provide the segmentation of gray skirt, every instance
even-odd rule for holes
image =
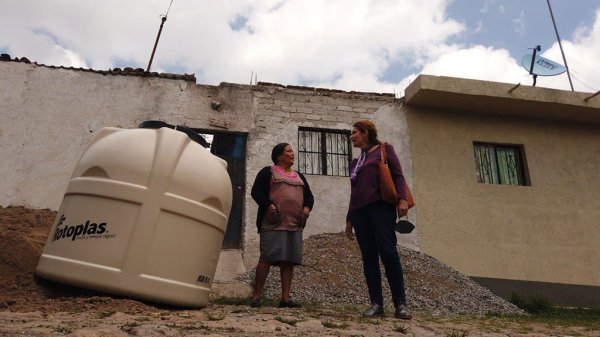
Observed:
[[[274,265],[278,265],[282,262],[288,262],[297,265],[302,264],[302,231],[265,230],[260,232],[260,255],[259,262],[270,263]]]

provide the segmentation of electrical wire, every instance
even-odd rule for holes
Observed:
[[[173,1],[174,0],[171,0],[170,4],[166,13],[164,16],[165,17],[167,17],[171,8]]]
[[[600,91],[600,90],[589,85],[585,83],[574,75],[577,74],[578,77],[580,75],[575,72],[574,72],[572,68],[570,69],[572,77],[576,80],[581,84],[586,87],[594,91],[595,92]]]

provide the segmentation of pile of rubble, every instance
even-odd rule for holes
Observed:
[[[343,233],[315,235],[304,241],[303,265],[295,268],[291,297],[296,301],[307,303],[313,303],[326,307],[366,307],[369,303],[367,291],[362,270],[362,260],[356,241],[349,241]],[[524,313],[519,308],[492,293],[469,278],[428,255],[399,246],[398,250],[403,268],[408,306],[414,311],[429,313],[433,315],[466,314],[483,315],[491,313],[498,314],[507,314]],[[266,298],[278,300],[281,290],[279,268],[273,267],[266,282],[264,291]],[[385,276],[383,276],[384,297],[387,301],[386,305],[391,306],[391,297]],[[240,280],[253,284],[255,270],[240,276]]]

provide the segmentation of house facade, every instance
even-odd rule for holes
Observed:
[[[598,97],[583,101],[589,94],[508,85],[497,83],[420,75],[406,90],[406,97],[399,99],[390,94],[365,93],[261,83],[250,85],[223,83],[217,86],[197,85],[193,75],[159,74],[130,69],[103,71],[46,66],[3,56],[0,67],[0,156],[4,159],[0,165],[0,206],[19,205],[58,210],[73,168],[94,133],[105,127],[134,128],[145,120],[161,120],[170,124],[184,125],[212,138],[211,151],[227,161],[234,189],[232,210],[216,277],[224,282],[253,267],[258,259],[258,236],[255,225],[257,207],[249,193],[257,171],[270,163],[270,149],[279,142],[291,143],[296,152],[296,168],[305,174],[316,198],[304,236],[342,231],[349,199],[348,160],[357,155],[347,139],[353,123],[366,118],[375,121],[382,139],[395,146],[418,205],[408,215],[418,228],[411,235],[398,235],[401,244],[425,252],[504,295],[511,291],[545,291],[542,295],[567,303],[580,299],[576,292],[598,295],[600,288],[599,253],[597,227],[599,191],[600,105]],[[570,294],[563,299],[555,296],[567,290]]]
[[[512,292],[523,294],[537,294],[562,304],[598,307],[600,303],[600,114],[600,97],[590,94],[472,80],[420,75],[406,90],[404,111],[408,120],[415,195],[419,206],[417,210],[421,250],[469,276],[498,294],[508,298]]]

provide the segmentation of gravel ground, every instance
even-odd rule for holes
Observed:
[[[360,309],[368,303],[361,270],[360,255],[355,242],[351,242],[340,234],[328,234],[311,237],[305,241],[305,266],[297,268],[293,290],[294,298],[305,303],[318,302],[319,306],[308,305],[300,309],[281,309],[269,304],[257,309],[250,306],[212,303],[203,309],[188,310],[105,294],[33,278],[33,272],[42,249],[56,215],[54,211],[29,209],[22,207],[0,207],[0,337],[26,336],[39,337],[174,336],[248,337],[269,336],[335,337],[424,336],[544,337],[549,336],[600,336],[600,332],[580,325],[576,322],[561,325],[516,320],[514,316],[488,316],[479,318],[469,315],[452,315],[457,313],[514,312],[518,310],[436,260],[417,252],[399,249],[405,269],[408,300],[414,314],[412,321],[399,321],[389,313],[385,318],[365,319],[360,316]],[[267,289],[267,295],[275,301],[279,299],[278,271],[274,268]],[[247,294],[248,284],[240,281],[233,284],[214,284],[212,289],[233,286],[234,292]],[[247,283],[253,278],[250,272],[244,278]],[[431,317],[429,313],[444,315],[448,316]]]
[[[335,233],[312,236],[304,241],[304,265],[295,268],[291,297],[296,301],[308,303],[315,303],[325,307],[352,307],[369,306],[368,295],[362,272],[362,263],[357,243],[347,239],[343,233]],[[398,250],[404,271],[405,285],[408,305],[413,311],[424,312],[436,316],[442,315],[463,314],[484,315],[488,313],[505,314],[524,313],[519,308],[492,293],[469,278],[428,255],[399,246]],[[273,267],[265,285],[264,296],[277,301],[280,295],[280,285],[279,268]],[[239,277],[241,281],[253,284],[255,269]],[[391,303],[391,297],[387,280],[383,276],[384,298]]]

